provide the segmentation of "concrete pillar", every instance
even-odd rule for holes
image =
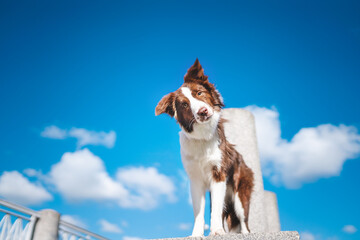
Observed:
[[[265,191],[264,194],[264,199],[265,213],[267,224],[267,232],[277,232],[281,230],[278,207],[277,198],[275,193],[269,191]]]
[[[57,240],[58,238],[58,231],[60,218],[60,214],[59,213],[55,211],[50,209],[48,209],[40,211],[40,217],[37,222],[35,226],[35,228],[33,240]]]
[[[234,144],[237,151],[242,154],[245,162],[254,172],[254,190],[251,197],[249,217],[249,227],[251,232],[266,232],[267,228],[267,223],[265,215],[264,202],[264,192],[262,174],[258,149],[255,126],[254,116],[248,111],[244,109],[231,108],[229,109],[224,109],[222,114],[223,118],[228,120],[228,122],[224,124],[225,132],[226,136],[230,143]]]

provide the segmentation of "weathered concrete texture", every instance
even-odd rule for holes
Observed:
[[[265,215],[267,223],[267,231],[270,232],[279,232],[281,227],[280,226],[279,213],[277,199],[276,194],[272,192],[268,191],[264,191],[264,201]]]
[[[226,136],[230,143],[234,144],[237,151],[242,154],[245,162],[254,172],[254,190],[251,199],[249,217],[249,227],[251,232],[264,232],[268,231],[267,223],[265,214],[264,203],[264,192],[262,175],[255,129],[255,123],[254,116],[249,111],[242,109],[229,108],[223,110],[223,118],[229,121],[224,124],[225,132]]]
[[[58,230],[60,218],[60,214],[59,213],[55,211],[50,209],[48,209],[40,211],[40,219],[37,221],[34,234],[33,240],[57,240],[58,238]]]
[[[282,231],[282,232],[260,233],[238,234],[227,234],[214,236],[202,237],[195,237],[175,238],[170,238],[160,239],[163,240],[299,240],[300,238],[298,232],[294,231]]]

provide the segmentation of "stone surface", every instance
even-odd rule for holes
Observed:
[[[279,232],[281,228],[280,225],[279,215],[277,199],[276,194],[272,192],[268,191],[264,191],[264,203],[265,215],[267,223],[267,232]]]
[[[249,227],[251,232],[265,232],[268,230],[264,206],[264,193],[263,182],[256,135],[254,116],[248,111],[244,109],[233,108],[223,109],[223,118],[228,120],[228,122],[224,124],[225,133],[230,143],[234,144],[237,151],[242,154],[245,162],[254,172],[254,190],[251,199],[249,217]]]
[[[200,237],[192,238],[194,237],[176,238],[165,238],[161,240],[299,240],[300,238],[298,232],[294,231],[281,231],[283,232],[262,233],[237,234],[228,234],[213,236],[204,237]]]
[[[60,214],[59,213],[55,211],[50,209],[48,209],[40,211],[40,217],[35,226],[34,237],[33,235],[33,240],[57,240],[58,238],[58,230],[60,218]]]

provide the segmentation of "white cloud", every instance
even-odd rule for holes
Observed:
[[[150,209],[156,207],[158,203],[161,196],[167,197],[168,201],[172,202],[176,199],[174,195],[175,187],[171,179],[166,176],[162,174],[158,173],[157,169],[153,167],[146,168],[142,167],[134,168],[127,168],[119,169],[116,175],[117,179],[122,183],[129,189],[131,190],[132,194],[129,198],[119,204],[125,207],[134,207],[144,209]]]
[[[144,240],[142,238],[130,236],[125,236],[124,235],[123,240]]]
[[[340,175],[344,162],[349,159],[354,158],[360,153],[360,137],[355,127],[342,125],[336,126],[329,124],[325,124],[310,128],[303,128],[289,141],[281,138],[281,131],[280,127],[279,114],[276,109],[261,108],[256,106],[249,106],[246,108],[254,114],[256,122],[256,128],[263,170],[263,174],[270,179],[273,184],[283,184],[289,188],[298,188],[304,183],[313,182],[321,178],[336,176]]]
[[[44,175],[41,170],[37,170],[29,168],[23,170],[23,172],[27,177],[31,178],[33,177],[37,179],[41,182],[47,184],[51,183],[50,182],[49,175],[48,177],[45,173]]]
[[[65,139],[67,136],[67,131],[59,128],[56,126],[52,125],[47,127],[41,132],[41,136],[46,138],[57,139]]]
[[[301,234],[300,232],[301,240],[315,240],[315,236],[309,232],[302,232]]]
[[[179,229],[182,230],[190,230],[192,226],[192,224],[190,223],[180,223],[178,226]]]
[[[81,200],[85,199],[102,200],[113,200],[127,198],[128,192],[122,185],[111,178],[106,171],[103,161],[92,153],[87,148],[73,153],[69,152],[64,154],[59,162],[52,166],[50,173],[51,178],[58,191],[66,198],[70,200]]]
[[[79,148],[84,146],[87,145],[102,145],[111,148],[113,147],[116,139],[116,134],[113,130],[108,133],[104,132],[105,131],[98,132],[94,131],[90,131],[86,129],[82,128],[73,128],[68,132],[69,136],[73,137],[77,139],[77,144]]]
[[[9,172],[5,171],[0,177],[0,195],[6,199],[23,205],[38,205],[44,202],[49,201],[53,199],[52,195],[41,186],[31,182],[20,173],[16,171],[11,171]]]
[[[101,225],[101,230],[105,232],[114,233],[121,233],[123,232],[122,229],[119,228],[116,224],[108,222],[108,221],[104,219],[100,219],[102,220],[99,220],[99,224]]]
[[[353,233],[357,232],[357,228],[355,226],[351,225],[345,225],[342,230],[347,233],[350,234],[355,234]]]
[[[84,149],[73,152],[64,153],[59,163],[53,165],[49,174],[51,181],[59,192],[67,199],[71,201],[92,200],[105,200],[115,202],[125,208],[153,209],[157,206],[164,196],[169,202],[175,199],[174,195],[175,189],[174,185],[170,178],[158,172],[156,168],[146,168],[142,167],[136,168],[122,168],[118,169],[116,179],[110,177],[105,168],[103,161],[88,150],[88,149]]]
[[[37,177],[38,175],[38,171],[34,169],[29,168],[27,169],[26,169],[23,171],[25,175],[27,175],[29,177]]]
[[[77,138],[77,147],[80,148],[87,145],[102,145],[111,149],[114,145],[116,140],[116,133],[113,131],[108,132],[100,131],[101,132],[92,131],[82,128],[73,128],[69,130],[61,129],[58,127],[53,125],[47,127],[41,132],[41,136],[47,138],[56,139]]]
[[[61,220],[63,220],[64,221],[72,224],[82,228],[86,228],[88,226],[83,222],[82,218],[81,220],[78,216],[70,215],[68,215],[64,214],[66,215],[61,215]]]

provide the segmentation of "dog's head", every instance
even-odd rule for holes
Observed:
[[[195,63],[188,70],[184,78],[184,83],[179,89],[164,96],[158,104],[155,110],[155,115],[166,113],[177,120],[182,129],[191,134],[196,126],[209,125],[209,124],[213,125],[214,121],[218,122],[221,109],[224,105],[223,100],[219,92],[215,89],[214,85],[209,82],[199,61],[196,59]]]

